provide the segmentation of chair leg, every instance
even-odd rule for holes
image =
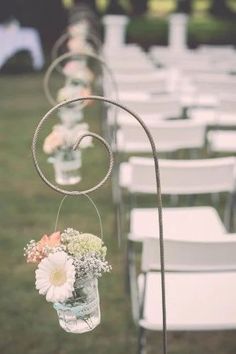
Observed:
[[[126,233],[125,230],[125,206],[123,201],[123,197],[121,188],[119,188],[118,191],[118,198],[116,203],[115,204],[116,223],[116,227],[118,239],[119,246],[120,248],[122,240],[124,240],[124,237]]]
[[[130,295],[131,303],[132,316],[135,323],[138,324],[139,314],[140,310],[139,297],[137,282],[136,267],[136,260],[134,246],[132,241],[128,241],[127,246],[127,265],[126,270],[127,268],[126,275],[126,290],[129,295]]]
[[[224,217],[224,223],[228,232],[233,232],[234,230],[234,217],[235,219],[234,211],[236,203],[236,193],[232,194],[234,195],[229,195],[225,208]]]
[[[135,257],[132,242],[128,240],[127,241],[126,260],[126,270],[125,275],[126,275],[125,279],[126,289],[127,294],[131,295],[131,281],[132,275],[135,276],[136,276],[135,265]]]
[[[146,352],[146,332],[144,328],[140,327],[139,326],[138,341],[138,354],[145,354]]]

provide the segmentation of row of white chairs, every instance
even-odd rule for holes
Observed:
[[[162,121],[151,121],[146,122],[156,143],[158,153],[174,153],[185,148],[187,150],[186,155],[189,156],[196,156],[196,148],[200,153],[206,146],[209,153],[236,153],[236,131],[226,130],[211,130],[207,132],[207,126],[201,121],[192,119],[188,120]],[[137,123],[127,119],[122,122],[119,120],[119,128],[117,132],[117,148],[119,152],[126,153],[151,153],[151,147],[145,133]]]
[[[156,143],[158,152],[174,152],[182,149],[186,149],[190,150],[195,149],[202,149],[205,144],[206,126],[202,123],[196,122],[193,120],[178,120],[174,121],[149,121],[148,126]],[[126,120],[121,123],[119,120],[119,128],[117,132],[117,145],[118,151],[126,153],[151,153],[151,147],[145,133],[136,122],[130,120]]]
[[[170,196],[171,207],[163,207],[163,213],[167,302],[167,330],[203,330],[236,329],[236,260],[235,256],[236,244],[236,235],[227,233],[234,225],[234,214],[236,175],[236,157],[227,157],[196,160],[173,160],[159,159],[162,196]],[[207,92],[203,92],[203,99],[191,86],[193,81],[186,81],[181,92],[190,96],[181,100],[179,95],[173,94],[178,77],[169,84],[167,72],[154,70],[145,75],[145,61],[141,60],[142,66],[134,65],[134,70],[121,71],[120,64],[113,64],[114,73],[118,83],[118,90],[120,101],[129,108],[140,115],[149,128],[155,140],[158,152],[173,152],[183,149],[191,150],[204,147],[207,138],[209,150],[217,152],[215,140],[222,134],[234,134],[230,132],[213,131],[207,132],[208,126],[215,125],[211,120],[203,120],[193,117],[199,107],[207,113],[216,112],[222,116],[227,112],[234,112],[234,106],[224,110],[218,94],[206,100],[205,96]],[[139,208],[135,202],[140,194],[156,195],[156,189],[153,159],[148,158],[132,157],[127,161],[120,164],[118,171],[119,194],[116,190],[116,201],[124,212],[124,191],[128,192],[132,201],[129,212],[128,250],[127,261],[133,317],[139,328],[139,354],[145,353],[146,331],[162,331],[161,287],[160,270],[160,256],[158,228],[158,216],[156,208]],[[135,123],[124,112],[119,114],[114,122],[114,117],[107,118],[111,130],[115,122],[115,136],[117,151],[130,154],[151,152],[151,148],[147,138],[139,125]],[[181,116],[183,107],[191,107],[192,120],[165,120]],[[137,269],[136,246],[142,244],[140,270]],[[199,206],[196,202],[199,195],[207,196],[211,196],[206,204]],[[176,207],[175,202],[178,197],[187,198],[187,206]],[[225,135],[224,140],[233,141],[235,135]],[[132,55],[132,62],[141,54]],[[223,204],[224,216],[219,213]],[[226,92],[227,100],[230,92]]]
[[[235,72],[236,68],[235,60],[236,56],[236,49],[232,46],[222,46],[218,47],[208,46],[202,46],[201,48],[194,50],[188,50],[176,52],[177,51],[173,52],[170,47],[160,46],[152,46],[149,52],[152,59],[157,65],[161,65],[165,67],[169,67],[176,66],[181,69],[187,72],[217,73],[222,72]]]
[[[167,301],[167,322],[168,330],[201,330],[232,329],[236,327],[236,305],[234,299],[236,292],[236,260],[235,256],[236,244],[236,235],[226,233],[227,229],[220,217],[216,208],[209,206],[173,207],[163,208],[163,216]],[[145,335],[147,330],[162,330],[160,262],[160,253],[158,239],[158,217],[157,208],[142,208],[134,207],[130,213],[130,230],[128,234],[128,269],[133,317],[140,329],[139,334],[139,353],[144,353],[145,345]],[[183,195],[216,194],[224,192],[228,194],[225,223],[229,226],[233,210],[236,176],[236,157],[196,160],[159,160],[162,195]],[[122,163],[120,167],[120,186],[128,191],[131,195],[144,194],[156,194],[156,189],[153,159],[147,158],[131,157],[128,162]],[[136,278],[136,264],[134,246],[137,242],[142,244],[141,263],[141,274]],[[213,294],[217,294],[217,298],[212,299]]]

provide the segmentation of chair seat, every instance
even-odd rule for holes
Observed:
[[[164,235],[165,239],[187,241],[200,241],[204,242],[215,241],[222,239],[225,239],[226,230],[216,210],[211,207],[180,207],[176,208],[163,208],[163,219]],[[130,222],[130,230],[129,239],[133,241],[142,241],[146,238],[154,238],[158,236],[158,213],[156,208],[136,208],[131,211]]]
[[[221,272],[219,273],[166,273],[166,297],[167,319],[167,326],[168,330],[205,330],[236,329],[236,272]],[[140,326],[150,330],[162,330],[161,289],[161,282],[160,273],[154,272],[147,273],[146,288],[143,319],[139,320]],[[140,293],[143,289],[144,281],[143,275],[140,275],[138,281]]]

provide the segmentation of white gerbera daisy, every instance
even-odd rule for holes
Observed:
[[[46,300],[49,302],[62,302],[66,300],[71,297],[74,289],[75,275],[75,268],[73,264],[73,261],[65,252],[61,251],[60,252],[52,253],[47,257],[40,262],[36,271],[36,289],[39,290],[39,294],[46,295]]]

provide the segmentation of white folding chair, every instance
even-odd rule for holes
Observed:
[[[200,149],[204,147],[205,141],[205,127],[203,123],[200,123],[189,120],[163,121],[147,121],[146,122],[156,143],[157,148],[159,152],[174,152],[181,149]],[[133,122],[122,120],[124,121],[119,121],[119,129],[117,133],[117,146],[119,151],[127,153],[140,152],[151,152],[151,148],[145,133],[138,125]]]
[[[187,195],[210,194],[217,195],[221,192],[228,192],[228,197],[227,206],[225,209],[225,223],[229,229],[232,222],[232,211],[235,182],[235,172],[236,158],[221,158],[197,160],[159,160],[160,171],[161,175],[161,191],[163,195]],[[213,241],[218,237],[226,233],[226,228],[222,222],[216,209],[210,206],[193,206],[189,207],[179,207],[163,208],[163,222],[166,237],[171,239],[194,242],[199,241],[201,237]],[[135,292],[135,286],[132,281],[135,277],[136,272],[135,251],[134,249],[135,243],[142,243],[148,238],[158,238],[156,231],[158,228],[158,220],[155,208],[133,208],[130,213],[130,231],[128,235],[127,260],[127,274],[131,295]],[[143,158],[133,157],[127,162],[120,164],[120,186],[127,189],[130,195],[134,196],[138,194],[156,194],[156,187],[153,161],[149,158]],[[121,199],[121,211],[122,209],[122,197]]]
[[[187,149],[189,156],[195,156],[205,145],[205,125],[186,120],[172,121],[164,121],[156,122],[147,120],[146,123],[151,131],[159,152],[173,154],[182,149]],[[150,144],[143,130],[134,122],[123,120],[122,123],[119,119],[120,127],[117,133],[117,151],[120,153],[150,153],[151,151]],[[117,196],[118,200],[121,200],[121,193],[119,183],[114,186],[115,190],[113,194]],[[142,118],[145,119],[144,115]]]
[[[225,157],[223,158],[218,158],[195,160],[160,160],[160,169],[162,184],[162,195],[189,195],[210,194],[217,195],[225,191],[228,194],[227,207],[225,207],[225,226],[230,229],[232,218],[232,212],[231,208],[235,189],[235,174],[236,158],[232,157]],[[199,230],[203,232],[203,227],[206,234],[215,237],[215,235],[226,231],[215,208],[207,206],[195,207],[191,207],[163,208],[164,225],[168,230],[168,234],[174,235],[177,239],[181,235],[194,240],[198,239]],[[132,194],[143,193],[147,193],[152,194],[156,193],[154,166],[151,158],[145,158],[131,157],[128,163],[121,164],[120,173],[120,185],[127,188]],[[149,236],[153,237],[152,230],[157,230],[157,220],[155,217],[155,209],[149,208],[143,209],[135,208],[131,210],[130,221],[130,230],[129,239],[135,241],[139,241]]]
[[[142,99],[144,100],[136,99],[126,99],[123,97],[122,103],[139,114],[141,115],[149,114],[153,114],[161,115],[165,118],[177,118],[182,114],[182,109],[180,100],[177,96],[173,95],[156,95],[154,99]]]
[[[236,248],[236,235],[229,234],[220,237],[213,242],[204,241],[192,242],[184,242],[180,241],[176,242],[164,236],[166,275],[165,273],[166,293],[167,323],[167,327],[169,331],[192,331],[221,330],[236,329],[236,304],[235,300],[236,292],[236,260],[235,256]],[[138,276],[139,312],[138,320],[139,332],[139,354],[145,354],[146,336],[146,331],[162,331],[161,285],[158,239],[146,239],[143,245],[142,262],[142,273]]]

